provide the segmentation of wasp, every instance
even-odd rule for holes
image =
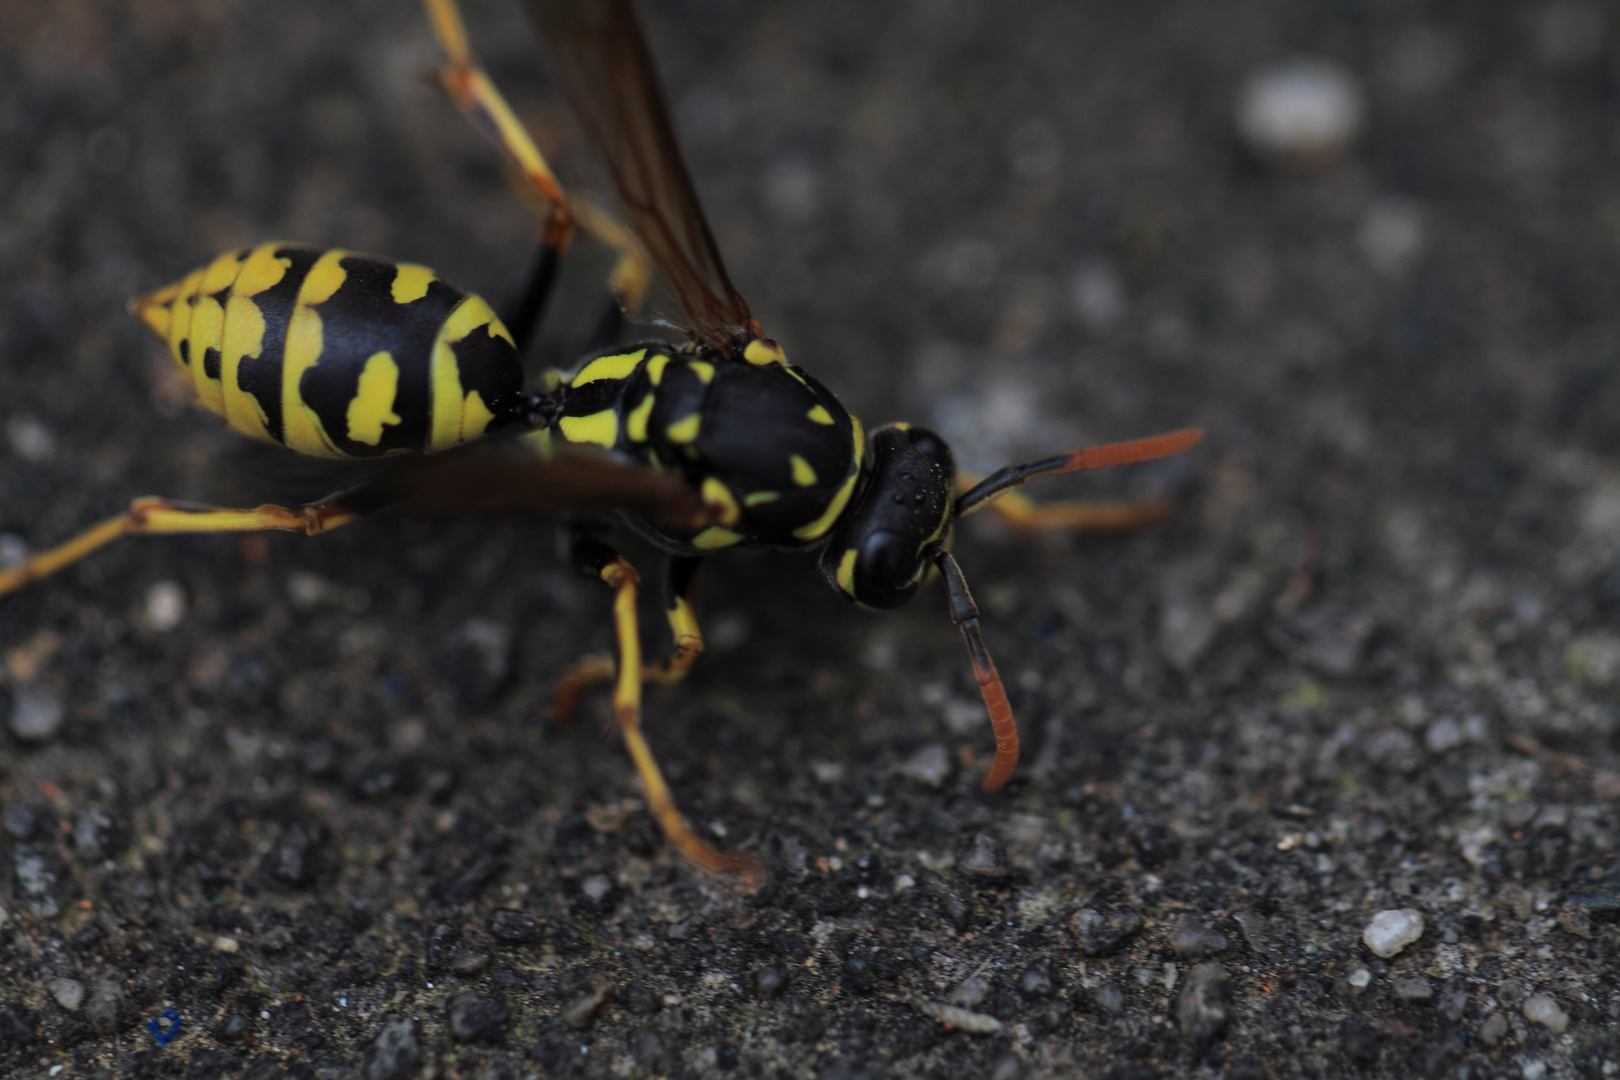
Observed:
[[[642,731],[642,684],[679,681],[704,649],[694,600],[698,567],[727,548],[767,546],[813,552],[829,585],[852,602],[871,609],[897,608],[934,576],[942,579],[950,617],[959,628],[995,734],[996,754],[982,787],[998,791],[1012,776],[1019,756],[1018,727],[951,544],[958,519],[989,506],[1020,528],[1129,529],[1163,519],[1163,503],[1037,506],[1015,490],[1034,477],[1151,460],[1184,451],[1202,437],[1196,429],[1086,449],[1001,469],[974,484],[959,475],[946,441],[925,428],[897,422],[871,431],[759,326],[730,280],[690,179],[631,0],[527,0],[555,74],[616,189],[624,220],[588,199],[568,194],[470,48],[456,0],[423,0],[446,61],[439,78],[450,99],[498,146],[536,199],[541,233],[517,298],[503,315],[422,266],[351,252],[272,242],[230,252],[172,284],[134,299],[130,308],[163,342],[200,403],[242,434],[309,456],[374,462],[364,479],[313,503],[236,509],[151,497],[0,574],[0,596],[50,574],[124,535],[284,530],[313,536],[390,507],[466,510],[491,506],[611,511],[664,553],[664,605],[675,645],[666,658],[644,664],[637,612],[640,573],[587,518],[571,530],[573,563],[612,589],[616,656],[579,662],[559,682],[555,711],[565,714],[584,687],[611,679],[614,719],[665,837],[693,864],[711,871],[757,876],[755,860],[711,848],[686,823]],[[608,283],[613,298],[594,347],[571,373],[550,373],[538,389],[526,389],[521,358],[577,231],[606,244],[617,258]],[[686,343],[615,344],[625,323],[636,319],[656,271],[674,294]]]

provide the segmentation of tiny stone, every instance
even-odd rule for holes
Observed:
[[[975,837],[971,851],[958,865],[962,873],[968,876],[988,881],[999,880],[1006,877],[1009,872],[1008,856],[1004,847],[998,840],[986,833],[980,833]]]
[[[1243,909],[1234,913],[1233,918],[1237,923],[1249,950],[1257,954],[1262,954],[1268,951],[1269,947],[1267,936],[1267,918],[1260,913],[1249,909]]]
[[[781,971],[773,966],[768,965],[757,970],[754,977],[756,994],[761,998],[769,1000],[780,995],[785,990],[786,981]]]
[[[451,969],[461,975],[471,975],[482,971],[490,963],[490,956],[488,952],[480,950],[465,950],[458,953],[451,962]]]
[[[1524,801],[1507,804],[1502,811],[1502,820],[1509,828],[1518,829],[1527,826],[1535,817],[1540,808],[1534,802]]]
[[[1370,985],[1372,977],[1371,972],[1365,968],[1357,968],[1347,978],[1347,984],[1354,989],[1361,990]]]
[[[1508,1029],[1508,1021],[1506,1015],[1500,1012],[1493,1012],[1482,1024],[1478,1032],[1480,1040],[1488,1046],[1496,1046],[1506,1034]]]
[[[1392,984],[1392,989],[1396,997],[1406,1001],[1417,1002],[1425,1002],[1433,999],[1433,991],[1428,981],[1420,977],[1407,976],[1395,979]]]
[[[1116,985],[1109,983],[1097,988],[1093,993],[1093,998],[1098,1005],[1105,1010],[1112,1013],[1119,1013],[1124,1007],[1125,1001],[1123,993]]]
[[[942,787],[949,778],[952,771],[952,762],[946,747],[936,742],[922,747],[898,765],[895,770],[900,774],[934,789]]]
[[[23,742],[45,742],[52,738],[60,728],[66,712],[60,697],[50,690],[40,686],[25,686],[17,691],[14,698],[10,725],[14,735]]]
[[[420,1038],[415,1020],[409,1017],[395,1016],[384,1022],[377,1032],[367,1053],[363,1071],[363,1080],[406,1080],[416,1074],[421,1062]]]
[[[1528,1020],[1542,1025],[1555,1032],[1562,1032],[1569,1026],[1570,1017],[1549,994],[1535,994],[1524,1000],[1523,1013]]]
[[[76,1011],[85,998],[86,990],[84,984],[69,978],[53,978],[47,984],[47,989],[62,1008],[70,1012]]]
[[[581,884],[581,892],[594,903],[600,903],[612,891],[613,885],[610,879],[606,875],[596,874],[585,879]]]
[[[1388,959],[1398,954],[1421,937],[1425,927],[1424,918],[1419,911],[1409,908],[1385,910],[1378,912],[1364,929],[1362,940],[1373,953],[1383,959]]]
[[[1425,738],[1428,748],[1434,753],[1443,753],[1461,744],[1464,740],[1464,734],[1461,725],[1453,716],[1443,716],[1428,726]]]
[[[1533,822],[1533,828],[1541,829],[1561,830],[1567,828],[1569,815],[1568,806],[1561,804],[1550,804],[1541,808]]]
[[[1499,890],[1496,898],[1498,906],[1522,921],[1530,918],[1534,910],[1534,898],[1527,888],[1515,883],[1508,883]]]
[[[500,909],[493,913],[489,922],[490,933],[496,940],[509,944],[521,944],[539,940],[543,932],[543,924],[539,918],[527,912],[510,909]]]
[[[1314,165],[1337,158],[1355,135],[1361,123],[1363,111],[1362,92],[1353,75],[1334,64],[1320,59],[1300,58],[1264,68],[1251,75],[1242,90],[1237,111],[1237,129],[1251,148],[1262,155],[1277,158],[1294,165]]]
[[[145,615],[148,625],[156,632],[169,632],[178,627],[185,618],[187,604],[185,592],[180,584],[172,580],[161,580],[148,587],[145,599]]]
[[[217,951],[228,953],[235,953],[239,951],[240,945],[237,939],[229,936],[219,936],[214,939],[213,946]]]
[[[98,983],[86,1007],[86,1019],[95,1030],[103,1034],[108,1034],[116,1029],[122,997],[121,986],[115,981],[108,979]]]
[[[1225,935],[1212,930],[1196,919],[1189,917],[1181,920],[1171,932],[1169,942],[1172,951],[1179,957],[1186,959],[1197,959],[1222,952],[1230,945]]]
[[[1466,1010],[1468,997],[1466,992],[1462,990],[1454,990],[1443,995],[1439,1000],[1438,1007],[1442,1015],[1452,1022],[1459,1021]]]
[[[990,981],[982,976],[975,976],[965,981],[953,990],[946,1000],[948,1004],[968,1009],[974,1009],[988,997],[991,987]]]
[[[1597,881],[1586,881],[1572,886],[1569,893],[1570,907],[1589,913],[1608,913],[1620,911],[1620,864],[1610,867]]]
[[[448,1026],[451,1037],[457,1042],[496,1041],[503,1034],[510,1016],[510,1007],[504,997],[484,995],[469,991],[458,994],[451,998],[447,1008]]]
[[[250,1018],[240,1013],[236,1013],[229,1016],[217,1031],[217,1037],[224,1042],[233,1042],[238,1041],[245,1037],[251,1028],[252,1022]]]
[[[1586,911],[1575,907],[1569,907],[1560,912],[1557,918],[1558,925],[1566,932],[1586,940],[1593,940],[1594,936],[1591,917]]]
[[[1509,978],[1503,980],[1498,984],[1495,995],[1498,1002],[1503,1006],[1510,1009],[1523,1001],[1530,993],[1532,988],[1530,984],[1523,979],[1515,978]]]
[[[1196,966],[1190,971],[1176,1004],[1177,1021],[1182,1031],[1195,1042],[1204,1042],[1212,1038],[1224,1028],[1229,1018],[1232,996],[1232,983],[1219,963],[1207,962]]]
[[[561,1014],[561,1018],[570,1028],[581,1029],[587,1026],[606,1002],[612,998],[614,991],[614,985],[602,975],[594,975],[588,990],[569,1004]]]
[[[1085,955],[1098,956],[1119,946],[1140,930],[1144,924],[1142,916],[1128,907],[1107,913],[1088,907],[1080,910],[1071,921],[1071,929]]]
[[[1053,986],[1049,963],[1042,959],[1034,962],[1025,969],[1019,980],[1019,991],[1025,998],[1040,998],[1050,996],[1053,990]]]

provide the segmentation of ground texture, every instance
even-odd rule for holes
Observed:
[[[760,4],[688,0],[650,5],[654,40],[696,176],[734,275],[766,328],[867,420],[933,423],[971,468],[1199,423],[1209,439],[1185,459],[1046,493],[1170,493],[1182,509],[1171,525],[1127,539],[1015,538],[975,521],[956,543],[1026,733],[1025,765],[1004,798],[977,795],[991,745],[964,653],[937,591],[884,616],[850,610],[800,557],[743,554],[716,560],[701,595],[712,647],[686,686],[650,695],[649,728],[689,816],[719,843],[757,853],[774,875],[760,892],[697,875],[663,848],[597,700],[567,729],[543,723],[550,684],[573,658],[609,644],[605,590],[571,576],[554,552],[554,520],[382,518],[324,538],[133,540],[0,604],[0,1072],[9,1077],[899,1076],[1613,1076],[1619,1067],[1620,533],[1620,29],[1601,5],[1397,2]],[[424,79],[436,53],[411,4],[67,0],[0,6],[0,553],[18,559],[150,492],[234,503],[319,496],[334,478],[235,437],[192,408],[124,302],[239,244],[273,237],[387,253],[499,298],[521,265],[532,227],[491,153]],[[1244,148],[1232,112],[1250,73],[1298,53],[1337,61],[1364,91],[1365,127],[1348,150],[1279,163]],[[478,47],[568,178],[592,179],[516,3],[477,0],[469,13]],[[603,256],[584,245],[535,364],[567,366],[595,312]],[[1385,920],[1422,934],[1388,957],[1363,938]]]

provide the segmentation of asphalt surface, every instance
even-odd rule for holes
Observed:
[[[323,537],[132,539],[0,604],[0,1072],[9,1077],[950,1076],[1303,1076],[1608,1077],[1620,1070],[1619,992],[1620,396],[1620,20],[1603,4],[1291,3],[790,5],[691,0],[650,5],[653,43],[720,246],[763,326],[871,425],[902,418],[937,426],[971,469],[1200,423],[1208,440],[1178,461],[1039,489],[1044,496],[1170,496],[1173,523],[1129,538],[1017,537],[975,520],[955,544],[1026,734],[1024,766],[1004,797],[976,793],[993,747],[961,645],[937,590],[882,616],[845,606],[801,556],[741,553],[715,559],[700,596],[711,648],[686,685],[648,695],[649,733],[694,824],[773,870],[763,891],[701,876],[663,847],[597,697],[564,729],[543,721],[551,684],[575,657],[608,646],[607,594],[557,558],[554,519],[378,519]],[[0,558],[46,547],[147,493],[232,503],[315,498],[342,478],[241,440],[192,407],[124,303],[235,245],[274,238],[382,252],[499,299],[521,267],[533,227],[490,151],[430,85],[435,48],[413,5],[82,0],[0,8]],[[1281,156],[1244,144],[1233,115],[1252,74],[1301,54],[1337,63],[1363,94],[1363,124],[1350,142]],[[478,0],[469,10],[475,44],[571,184],[594,177],[517,4]],[[605,257],[582,243],[534,364],[569,366],[596,315]]]

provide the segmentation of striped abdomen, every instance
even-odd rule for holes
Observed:
[[[199,403],[224,417],[232,429],[313,457],[358,458],[405,452],[432,453],[473,440],[515,416],[523,403],[521,365],[510,335],[484,300],[451,287],[427,268],[344,251],[271,243],[226,254],[176,283],[135,300],[131,308],[165,343],[195,388]]]

